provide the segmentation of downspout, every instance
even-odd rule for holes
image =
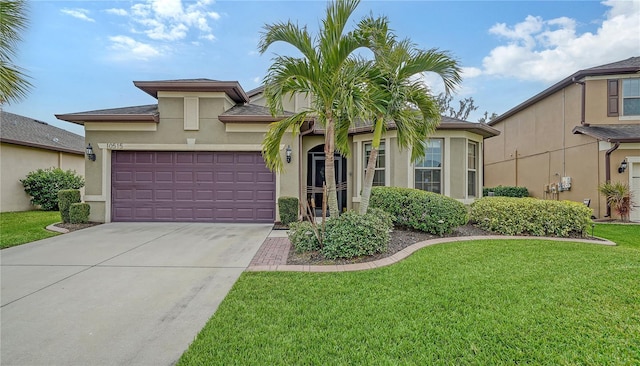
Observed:
[[[313,132],[314,128],[314,121],[310,121],[309,125],[309,129],[300,132],[298,142],[298,160],[299,182],[299,204],[301,212],[299,213],[304,217],[306,210],[306,199],[304,193],[305,189],[303,183],[304,179],[302,165],[303,167],[302,147],[303,149],[302,141],[302,137],[309,134]]]
[[[610,157],[611,153],[612,153],[619,148],[620,144],[620,142],[615,142],[615,143],[611,148],[606,151],[605,156],[605,179],[606,183],[610,183],[611,178],[610,165]],[[607,205],[607,209],[605,217],[610,217],[611,215],[611,207],[608,202]]]
[[[588,126],[590,125],[585,122],[586,118],[586,83],[583,81],[578,81],[575,77],[571,80],[575,83],[581,85],[581,120],[580,122],[582,126]]]

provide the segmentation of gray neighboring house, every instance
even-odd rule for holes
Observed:
[[[85,167],[84,150],[84,137],[68,131],[28,117],[2,111],[0,115],[0,212],[21,211],[30,210],[35,208],[30,202],[30,198],[25,192],[20,180],[25,178],[27,174],[40,168],[44,169],[53,167],[76,171],[79,175],[84,176]]]

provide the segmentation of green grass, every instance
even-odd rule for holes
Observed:
[[[60,213],[57,211],[27,211],[23,212],[10,212],[0,213],[0,249],[6,248],[38,240],[58,235],[58,233],[48,231],[44,228],[53,223],[60,221]]]
[[[412,365],[435,364],[555,364],[627,365],[640,363],[640,253],[637,242],[640,237],[640,226],[618,228],[610,225],[597,225],[596,235],[622,241],[617,247],[538,240],[487,240],[438,245],[422,249],[404,261],[388,267],[367,271],[343,273],[307,273],[245,272],[179,362],[179,365],[235,364],[240,365],[341,364]]]

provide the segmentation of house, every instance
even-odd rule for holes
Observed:
[[[0,188],[0,212],[23,211],[35,208],[30,202],[30,198],[25,192],[20,180],[25,178],[31,172],[40,168],[45,169],[54,167],[66,170],[74,170],[80,175],[84,175],[85,160],[84,155],[84,138],[68,131],[50,125],[41,121],[11,113],[3,111],[0,114],[0,165],[1,169]]]
[[[95,161],[86,161],[87,179],[85,201],[91,204],[91,221],[151,221],[272,222],[278,220],[276,198],[283,196],[301,197],[301,202],[321,202],[321,189],[324,176],[324,138],[322,128],[313,121],[306,122],[297,135],[285,134],[281,144],[281,158],[286,161],[283,173],[273,173],[266,168],[261,153],[263,138],[271,123],[284,117],[269,114],[262,87],[246,92],[238,82],[203,79],[136,81],[135,86],[157,99],[157,104],[56,115],[60,119],[84,125],[87,143],[91,144],[97,157]],[[385,134],[376,174],[376,184],[412,187],[434,191],[468,202],[481,195],[483,143],[485,138],[496,135],[498,131],[486,125],[445,118],[432,138],[425,159],[415,163],[409,160],[409,151],[398,151],[394,129]],[[350,157],[336,156],[336,173],[340,210],[357,208],[366,164],[365,160],[372,136],[370,127],[362,126],[352,130],[349,138],[352,148]],[[300,94],[283,101],[286,115],[309,106],[309,100]]]
[[[625,60],[578,71],[555,84],[491,121],[489,125],[500,131],[500,135],[487,141],[485,145],[485,187],[501,185],[526,187],[534,197],[584,202],[592,207],[596,217],[601,218],[611,216],[605,198],[598,193],[598,186],[606,181],[627,183],[636,196],[636,205],[630,216],[631,220],[640,221],[640,149],[640,57],[633,57]]]

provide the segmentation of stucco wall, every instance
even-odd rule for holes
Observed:
[[[80,175],[84,177],[85,163],[84,155],[79,155],[17,145],[2,143],[0,145],[0,157],[1,175],[0,184],[1,188],[0,193],[0,211],[3,212],[31,210],[37,208],[30,204],[30,198],[25,192],[20,180],[25,178],[27,174],[40,168],[44,169],[53,167],[65,170],[73,170]]]

